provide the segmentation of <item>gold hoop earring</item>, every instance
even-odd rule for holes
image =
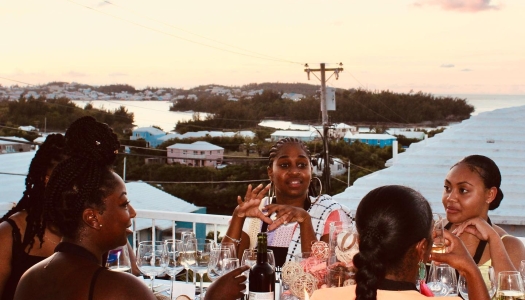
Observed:
[[[319,191],[319,195],[316,197],[320,197],[322,194],[322,182],[319,177],[313,177],[311,181],[311,182],[315,179],[317,179],[319,183],[320,187]],[[315,187],[314,188],[315,190]]]

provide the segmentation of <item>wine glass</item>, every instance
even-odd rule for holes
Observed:
[[[124,245],[109,251],[108,256],[106,263],[106,268],[112,271],[123,272],[130,272],[131,268],[131,264],[130,257],[128,250],[127,245]]]
[[[169,239],[171,240],[166,240],[166,248],[168,260],[166,268],[167,272],[173,282],[175,279],[175,277],[183,268],[184,270],[184,266],[182,263],[181,254],[184,252],[182,240],[175,240]],[[172,281],[172,287],[174,286]]]
[[[525,281],[525,260],[523,260],[520,262],[520,266],[519,271],[521,275],[523,281]]]
[[[525,293],[522,279],[520,273],[517,271],[503,271],[498,273],[498,285],[496,293],[496,299],[523,299]]]
[[[223,270],[223,274],[229,273],[230,272],[239,267],[239,259],[237,258],[224,258],[223,261],[223,266],[224,264]]]
[[[430,268],[428,276],[427,285],[433,293],[435,297],[453,296],[457,296],[457,281],[455,269],[447,264],[442,263],[438,265],[432,262]]]
[[[213,248],[210,254],[210,261],[208,267],[207,274],[211,281],[214,281],[225,273],[224,270],[224,260],[232,257],[230,250],[231,249],[218,247],[217,248]]]
[[[496,283],[495,274],[494,270],[492,266],[479,266],[480,271],[483,278],[489,294],[490,298],[494,297],[496,290]],[[462,298],[467,300],[469,299],[468,292],[468,288],[465,277],[460,274],[458,281],[458,289],[459,293],[462,297]]]
[[[207,271],[210,258],[210,254],[212,249],[213,243],[205,242],[200,242],[196,239],[189,239],[185,245],[185,249],[183,257],[185,262],[192,270],[200,275],[200,299],[204,299],[203,296],[203,276]]]
[[[160,242],[144,241],[145,242],[140,242],[137,251],[137,265],[140,271],[151,278],[151,288],[154,293],[154,277],[161,274],[165,271],[167,263],[167,254],[166,247],[164,242]]]
[[[184,231],[182,232],[181,233],[181,240],[183,243],[184,246],[190,238],[191,239],[195,238],[195,234],[191,231]],[[184,267],[186,271],[186,283],[188,283],[189,275],[189,266],[183,263]]]
[[[232,257],[237,257],[237,253],[235,244],[230,242],[220,242],[222,243],[217,246],[220,247],[218,246],[225,248],[223,247],[230,249],[231,254],[232,252]]]
[[[441,215],[437,214],[438,213],[433,213],[433,219],[434,223],[433,228],[433,239],[432,252],[439,253],[444,253],[445,251],[444,227],[444,221]]]

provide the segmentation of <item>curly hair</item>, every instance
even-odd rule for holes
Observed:
[[[464,158],[452,166],[451,169],[458,165],[463,163],[467,165],[471,171],[478,173],[480,177],[481,177],[486,188],[497,187],[497,193],[495,199],[491,202],[489,206],[489,210],[494,210],[499,207],[500,204],[503,199],[504,195],[500,188],[502,177],[500,171],[498,167],[494,161],[488,157],[481,155],[471,155]]]
[[[272,168],[274,161],[282,147],[287,144],[295,144],[303,150],[308,158],[312,165],[312,159],[310,151],[304,142],[296,138],[290,137],[286,137],[288,138],[283,138],[277,141],[272,147],[269,152],[268,160],[269,158],[268,168]],[[315,197],[319,195],[319,193],[316,189],[315,184],[310,184],[308,190],[308,196]]]
[[[404,186],[392,185],[377,188],[369,192],[362,200],[358,206],[355,217],[357,230],[360,238],[359,247],[359,253],[355,255],[353,261],[356,268],[356,300],[375,300],[377,296],[377,289],[386,274],[399,272],[404,269],[403,262],[405,257],[411,247],[423,238],[431,240],[432,212],[428,202],[419,192]]]
[[[65,237],[74,238],[81,226],[81,216],[84,209],[90,207],[104,210],[103,198],[110,194],[116,183],[111,167],[115,161],[120,144],[116,135],[108,125],[97,121],[92,117],[87,116],[74,121],[68,129],[65,135],[69,158],[57,165],[49,181],[45,194],[45,204],[44,225],[51,224]]]
[[[26,224],[27,223],[22,244],[24,250],[28,245],[27,254],[33,246],[35,236],[39,236],[40,248],[44,242],[43,237],[42,222],[44,203],[44,195],[46,184],[46,178],[48,170],[52,169],[56,164],[62,161],[66,158],[65,151],[65,137],[61,134],[50,134],[40,146],[30,164],[28,174],[25,180],[25,190],[22,197],[15,207],[9,211],[0,219],[0,223],[6,220],[14,214],[23,210],[27,211]]]

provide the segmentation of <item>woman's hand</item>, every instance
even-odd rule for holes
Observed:
[[[242,266],[228,273],[223,275],[210,285],[207,290],[205,295],[205,299],[226,299],[224,300],[233,299],[241,299],[244,295],[243,291],[246,289],[245,281],[246,282],[247,277],[241,274],[250,268],[247,266]]]
[[[241,218],[247,217],[258,218],[267,223],[272,225],[272,220],[259,209],[260,202],[266,195],[270,188],[271,184],[269,184],[265,187],[261,184],[253,189],[251,183],[248,187],[244,199],[240,196],[237,197],[238,206],[234,209],[234,216],[237,216]]]
[[[496,231],[492,227],[491,225],[487,223],[484,219],[478,217],[467,220],[459,225],[451,232],[459,237],[465,232],[471,234],[475,236],[480,240],[489,241],[491,236],[495,236],[499,237]]]
[[[288,205],[270,204],[263,208],[267,211],[267,215],[270,216],[275,212],[276,214],[276,218],[270,226],[268,226],[268,230],[271,231],[275,229],[284,224],[285,225],[288,223],[295,222],[302,223],[306,220],[310,218],[309,213],[302,208],[297,207]]]

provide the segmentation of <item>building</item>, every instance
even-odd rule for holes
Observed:
[[[32,148],[32,146],[29,141],[23,138],[16,137],[12,136],[1,136],[0,139],[0,154],[4,154],[30,151]]]
[[[351,144],[357,141],[361,142],[361,143],[373,146],[378,146],[382,148],[388,146],[392,146],[394,140],[397,140],[397,137],[386,134],[364,134],[358,133],[360,134],[352,135],[351,133],[347,133],[344,137],[345,141]]]
[[[146,141],[148,147],[155,147],[161,144],[163,141],[158,138],[160,138],[166,135],[167,134],[163,131],[157,128],[153,127],[141,127],[143,128],[138,128],[133,130],[132,133],[132,137],[131,135],[130,140],[137,140],[142,139]]]
[[[304,142],[309,142],[314,140],[318,138],[320,138],[320,136],[319,132],[315,130],[309,131],[295,131],[291,130],[287,131],[282,130],[278,130],[271,134],[271,138],[272,142],[275,142],[283,138],[287,138],[288,137],[292,138],[296,138]]]
[[[405,138],[412,139],[416,139],[421,140],[425,138],[425,132],[421,131],[404,130],[400,129],[389,129],[385,132],[391,135],[400,136],[404,136]]]
[[[177,143],[167,147],[167,163],[178,163],[190,166],[202,167],[204,166],[213,167],[222,164],[224,154],[224,148],[202,141],[198,141],[191,144],[187,144]]]
[[[369,191],[379,186],[395,184],[408,186],[421,192],[430,203],[433,211],[441,214],[445,213],[441,200],[443,188],[444,179],[450,168],[458,161],[466,156],[476,154],[488,156],[495,161],[499,168],[502,176],[501,190],[504,194],[504,198],[499,208],[489,212],[490,219],[511,234],[519,236],[525,236],[525,147],[525,118],[525,106],[500,109],[482,113],[458,124],[452,125],[443,132],[432,137],[410,145],[408,150],[385,163],[390,167],[360,178],[342,193],[332,197],[352,210],[356,209],[359,202]]]
[[[332,137],[339,139],[344,138],[347,133],[349,133],[353,134],[357,133],[357,128],[356,126],[352,126],[342,123],[340,123],[335,125],[334,129],[330,129],[330,133]]]
[[[341,159],[339,158],[334,158],[330,160],[330,175],[333,176],[337,176],[345,174],[347,171],[346,163]],[[321,177],[323,173],[324,167],[324,158],[319,158],[317,161],[317,165],[313,167],[313,172],[316,176]]]

